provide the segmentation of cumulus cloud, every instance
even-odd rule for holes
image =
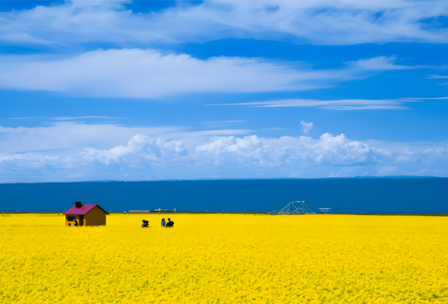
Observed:
[[[0,150],[0,154],[22,153],[36,151],[72,149],[78,149],[82,147],[94,145],[101,148],[115,146],[127,141],[131,137],[137,133],[141,133],[159,137],[176,132],[182,132],[186,128],[176,127],[130,127],[118,125],[106,124],[88,124],[60,121],[47,126],[33,127],[0,127],[0,135],[1,141]]]
[[[25,155],[3,156],[2,163],[21,163],[25,161],[38,163],[42,165],[51,162],[59,166],[63,160],[65,166],[70,162],[83,162],[98,163],[106,166],[119,165],[125,165],[131,168],[138,167],[191,167],[211,168],[225,166],[229,168],[253,166],[257,167],[312,166],[325,164],[330,165],[360,165],[379,162],[393,158],[393,154],[383,149],[374,148],[360,141],[349,140],[343,133],[336,136],[326,133],[317,139],[305,136],[297,137],[264,138],[255,135],[240,137],[231,136],[227,137],[208,137],[205,143],[197,145],[194,149],[188,150],[187,145],[181,140],[170,140],[160,137],[151,137],[141,134],[134,135],[126,145],[121,145],[108,149],[84,148],[78,153],[63,157],[37,157],[32,152],[27,159]],[[401,162],[408,159],[400,159]]]
[[[139,134],[132,137],[126,146],[117,146],[108,150],[100,150],[92,148],[86,148],[82,150],[81,154],[84,160],[91,161],[96,161],[106,165],[125,163],[130,166],[170,166],[183,158],[188,152],[182,142],[178,141],[170,141],[160,138],[155,139],[141,134]]]
[[[227,178],[282,177],[294,176],[300,177],[352,176],[361,175],[386,175],[394,173],[420,175],[424,172],[436,172],[439,176],[448,173],[448,143],[384,143],[376,141],[362,141],[349,139],[345,134],[334,135],[326,133],[317,138],[302,136],[263,137],[256,135],[246,135],[250,130],[218,130],[192,131],[177,127],[162,128],[144,127],[139,128],[114,125],[92,125],[70,122],[58,122],[51,126],[34,128],[0,128],[0,181],[24,181],[27,177],[29,181],[79,180],[100,179],[130,179],[202,178],[223,177]],[[405,169],[412,167],[412,171]]]
[[[100,149],[88,147],[74,154],[63,157],[57,156],[43,156],[35,153],[13,154],[1,157],[2,163],[17,163],[26,162],[48,163],[52,162],[57,163],[63,161],[67,164],[74,161],[95,162],[108,166],[118,164],[132,166],[158,166],[187,165],[204,167],[227,166],[262,166],[271,167],[297,165],[302,166],[312,166],[325,164],[338,166],[343,165],[353,166],[387,162],[402,163],[406,162],[411,163],[425,161],[442,160],[448,158],[448,148],[430,148],[421,152],[404,149],[397,152],[392,152],[382,148],[372,147],[364,142],[348,139],[345,134],[335,135],[326,133],[315,139],[307,136],[293,137],[285,136],[277,138],[266,138],[255,135],[240,137],[231,136],[225,137],[208,136],[204,143],[195,146],[189,149],[182,139],[173,140],[160,137],[153,137],[141,134],[134,135],[126,145],[120,145],[107,149]]]
[[[165,126],[161,127],[151,126],[128,126],[116,124],[89,124],[80,122],[66,121],[58,121],[44,126],[34,127],[0,127],[0,155],[38,151],[67,150],[76,150],[85,147],[93,147],[97,149],[108,149],[111,147],[119,146],[125,143],[136,134],[143,134],[154,138],[169,139],[173,139],[182,138],[189,146],[191,142],[201,142],[200,138],[212,136],[225,136],[251,133],[251,130],[241,129],[221,129],[201,131],[193,131],[185,127],[173,126]]]
[[[261,138],[255,135],[240,138],[230,137],[223,137],[197,147],[195,151],[200,158],[210,163],[223,165],[229,163],[235,163],[243,165],[268,166],[305,165],[319,165],[323,164],[338,165],[355,165],[379,162],[383,159],[390,157],[390,153],[382,149],[373,148],[362,142],[350,140],[343,134],[335,136],[325,133],[318,139],[303,136],[299,137]]]
[[[318,139],[303,136],[296,138],[292,137],[266,138],[255,136],[210,138],[204,143],[189,149],[182,140],[169,140],[151,137],[139,134],[132,137],[126,145],[120,145],[107,149],[87,148],[65,155],[46,155],[41,152],[5,155],[0,156],[0,180],[12,181],[16,175],[17,181],[32,180],[43,180],[54,181],[56,176],[58,181],[102,179],[121,179],[130,180],[180,178],[186,179],[219,177],[232,178],[244,177],[248,178],[261,177],[310,177],[376,175],[421,175],[422,170],[431,170],[426,172],[435,172],[442,176],[446,171],[440,171],[440,164],[446,167],[447,153],[448,149],[429,150],[424,153],[409,151],[393,152],[369,146],[362,142],[350,140],[343,134],[338,135],[324,134]],[[413,165],[413,173],[403,169],[404,164]],[[436,172],[434,166],[438,168]]]
[[[328,44],[333,45],[405,41],[436,43],[448,43],[447,27],[437,22],[439,17],[448,16],[448,5],[447,1],[431,0],[427,1],[393,0],[339,0],[335,1],[323,0],[306,1],[284,0],[243,1],[237,0],[207,0],[193,6],[182,2],[175,6],[158,12],[134,13],[126,8],[127,0],[111,1],[107,0],[95,1],[74,0],[50,6],[38,6],[33,9],[0,13],[0,39],[4,41],[61,46],[74,43],[88,43],[100,41],[125,45],[147,44],[159,42],[177,43],[188,42],[202,42],[216,39],[237,38],[288,39],[299,43]]]
[[[309,131],[314,128],[314,126],[312,122],[308,123],[307,123],[303,121],[301,121],[301,124],[303,128],[303,133],[308,134]]]
[[[151,49],[111,49],[107,50],[98,50],[71,57],[35,56],[0,56],[0,89],[38,90],[64,92],[86,96],[99,97],[116,97],[151,98],[173,94],[203,92],[260,92],[314,89],[320,87],[326,87],[339,82],[362,78],[380,70],[380,68],[373,69],[370,65],[350,63],[345,69],[333,70],[319,70],[277,63],[258,58],[216,57],[205,60],[198,59],[185,54],[170,54],[166,55]],[[385,71],[395,66],[390,59],[380,59],[387,62],[383,67]]]

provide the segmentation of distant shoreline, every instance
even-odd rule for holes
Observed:
[[[285,214],[278,214],[266,212],[207,212],[179,211],[174,212],[158,212],[140,213],[136,213],[110,212],[109,215],[162,215],[166,214],[173,215],[189,214],[200,215],[217,215],[221,214],[232,215],[249,215],[272,216],[278,216],[282,215],[285,216]],[[325,214],[317,213],[312,214],[293,214],[294,216],[309,215],[323,215],[327,216],[332,215],[349,215],[372,216],[441,216],[443,217],[448,216],[448,214],[414,214],[410,213],[406,214],[397,214],[389,213],[391,214],[363,213],[329,213]],[[59,216],[63,216],[63,212],[0,212],[1,216],[22,215],[30,215],[35,214],[52,215],[59,214]]]
[[[184,182],[207,181],[253,181],[286,180],[348,180],[353,179],[357,180],[370,179],[448,179],[448,177],[428,176],[420,176],[406,175],[404,176],[365,176],[343,177],[324,177],[306,178],[308,177],[300,178],[232,178],[212,179],[214,178],[204,179],[172,179],[150,180],[96,180],[74,181],[65,181],[61,182],[55,181],[33,182],[4,182],[0,183],[0,185],[23,184],[59,184],[82,183],[140,183],[149,182],[147,183],[156,182]]]

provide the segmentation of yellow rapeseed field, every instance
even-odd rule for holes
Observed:
[[[170,216],[175,223],[174,229],[160,228],[161,215],[112,215],[107,217],[107,227],[65,227],[63,216],[0,216],[0,303],[251,303],[448,303],[448,217],[325,215],[265,216],[255,215],[197,215],[179,214]],[[141,219],[149,220],[151,228],[141,229]]]

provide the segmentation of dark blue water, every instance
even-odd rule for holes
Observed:
[[[318,211],[318,207],[331,207],[335,213],[419,214],[448,214],[448,178],[374,178],[370,179],[295,179],[273,180],[218,180],[194,181],[114,182],[45,183],[35,184],[0,184],[0,212],[63,212],[73,205],[75,201],[81,201],[86,204],[98,204],[108,211],[117,212],[132,210],[145,210],[158,208],[188,211],[205,211],[244,212],[269,212],[280,208],[293,200],[304,200],[313,211]]]

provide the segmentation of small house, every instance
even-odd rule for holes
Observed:
[[[65,217],[65,226],[72,226],[75,219],[78,225],[79,226],[93,226],[106,225],[106,217],[109,213],[107,212],[97,204],[87,204],[83,205],[82,202],[76,202],[74,206],[73,206],[68,210],[64,213]]]

